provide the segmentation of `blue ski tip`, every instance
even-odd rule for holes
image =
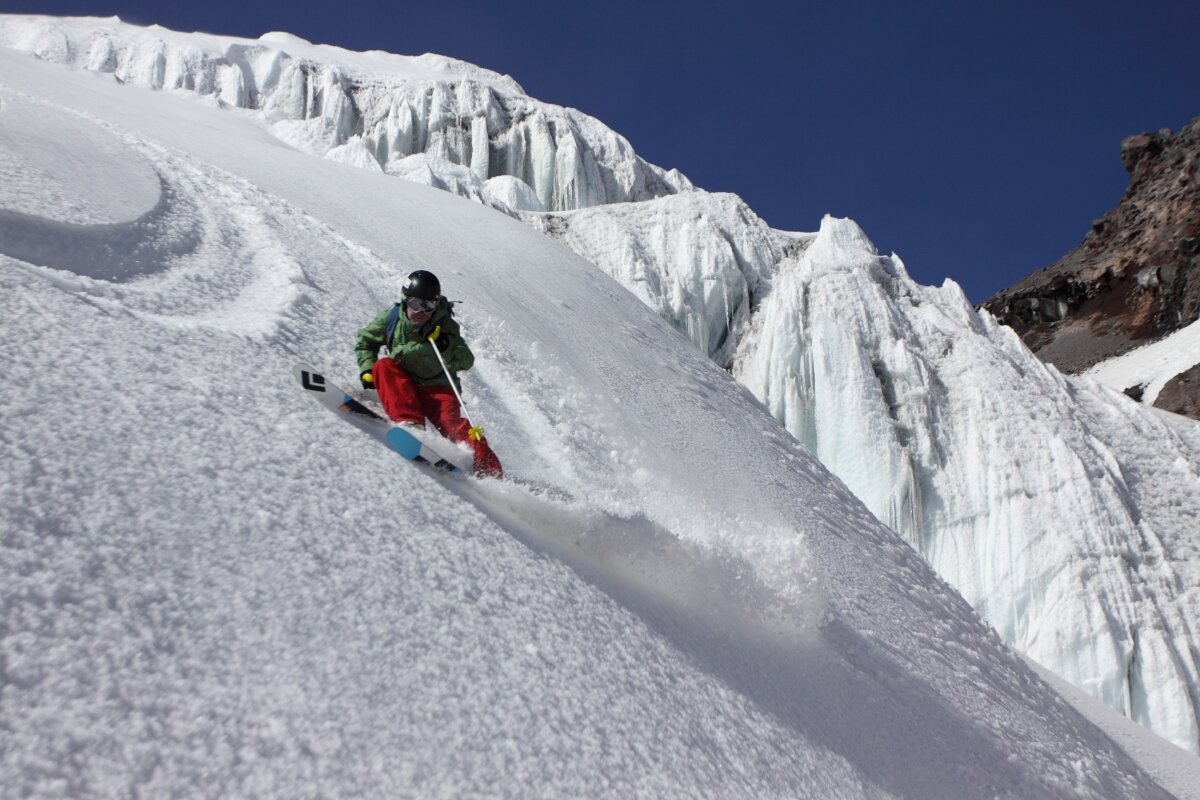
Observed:
[[[405,430],[394,426],[387,433],[386,437],[389,447],[397,453],[410,460],[416,459],[420,453],[421,445],[417,439]]]

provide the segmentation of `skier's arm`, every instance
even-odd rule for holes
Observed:
[[[355,352],[360,372],[371,371],[377,359],[379,349],[385,345],[386,329],[390,309],[378,316],[365,327],[358,331],[355,348]]]
[[[469,370],[474,365],[474,355],[465,341],[461,336],[456,336],[443,356],[449,369],[456,372]]]
[[[442,335],[447,337],[447,345],[443,353],[443,357],[449,369],[456,372],[469,370],[473,366],[474,356],[462,335],[458,323],[450,319],[446,324]]]

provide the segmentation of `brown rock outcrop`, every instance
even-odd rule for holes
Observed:
[[[1200,121],[1198,117],[1176,134],[1168,129],[1131,136],[1122,141],[1120,156],[1132,179],[1119,205],[1094,223],[1081,244],[1059,261],[1036,272],[981,304],[1002,322],[1014,328],[1037,355],[1068,373],[1079,372],[1094,364],[1160,338],[1200,318]]]
[[[1200,364],[1178,375],[1166,384],[1159,394],[1155,402],[1155,406],[1176,413],[1200,419]]]

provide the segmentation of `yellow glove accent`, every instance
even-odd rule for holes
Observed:
[[[474,441],[480,441],[483,439],[484,433],[483,429],[478,426],[472,426],[468,432],[468,437]]]
[[[428,338],[429,342],[435,342],[441,332],[440,325],[437,325],[430,334]]]
[[[369,371],[365,371],[360,376],[360,380],[364,383],[373,383],[373,373]]]

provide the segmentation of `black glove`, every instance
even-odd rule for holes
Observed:
[[[441,328],[438,324],[428,336],[428,340],[436,346],[440,352],[445,353],[450,345],[450,336],[441,336]]]
[[[374,390],[375,388],[372,371],[368,370],[361,373],[359,378],[364,389]]]

